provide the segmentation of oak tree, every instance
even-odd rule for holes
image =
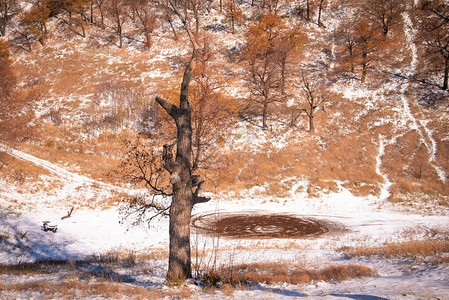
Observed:
[[[20,25],[22,29],[22,35],[26,37],[26,39],[31,40],[37,40],[42,45],[44,45],[48,31],[47,30],[47,23],[50,17],[51,11],[46,2],[41,0],[39,0],[34,3],[30,10],[23,13],[19,21]]]
[[[106,3],[108,2],[105,0],[92,0],[96,7],[97,7],[100,14],[100,25],[103,29],[105,27],[104,18],[105,20]],[[93,20],[93,13],[92,15],[92,22],[96,23]],[[93,5],[92,6],[93,8]]]
[[[381,52],[387,44],[383,36],[368,19],[364,19],[356,18],[351,24],[343,23],[343,28],[337,35],[339,42],[343,49],[342,53],[339,58],[340,64],[343,68],[349,67],[350,71],[354,73],[357,65],[361,68],[360,82],[364,83],[369,69],[375,61],[379,60]]]
[[[230,23],[231,27],[231,31],[234,35],[235,31],[235,28],[236,24],[241,23],[243,22],[245,17],[244,16],[242,11],[236,3],[235,0],[228,0],[225,4],[226,18]]]
[[[226,131],[221,129],[230,124],[233,120],[236,110],[234,102],[223,94],[222,90],[226,87],[226,82],[221,74],[219,65],[213,65],[215,54],[209,37],[204,36],[201,42],[192,78],[192,85],[190,89],[190,101],[192,109],[192,127],[193,131],[192,142],[193,153],[192,156],[192,170],[205,169],[213,168],[213,165],[218,156],[215,151],[217,144],[226,139]]]
[[[0,123],[0,136],[3,140],[7,139],[14,140],[20,137],[23,138],[29,137],[32,133],[32,128],[29,124],[34,117],[33,109],[31,109],[31,105],[37,100],[38,95],[31,91],[19,92],[17,86],[17,79],[15,75],[10,57],[9,46],[7,42],[0,38]]]
[[[84,37],[86,36],[85,28],[85,24],[86,20],[85,12],[89,3],[88,0],[71,0],[67,1],[61,1],[62,3],[61,7],[67,16],[70,30]],[[79,28],[81,29],[81,33],[78,33],[77,30]]]
[[[248,72],[246,78],[251,95],[250,102],[254,104],[262,117],[262,127],[267,129],[271,105],[281,100],[281,95],[280,91],[281,83],[281,71],[279,63],[279,53],[276,49],[277,43],[285,27],[280,18],[272,14],[268,14],[262,17],[258,24],[250,26],[246,36],[246,44],[242,50],[242,58],[248,67]]]
[[[200,181],[199,176],[194,174],[194,170],[192,139],[192,114],[193,108],[189,99],[190,86],[192,81],[194,65],[197,60],[200,50],[197,39],[186,15],[187,9],[182,2],[180,8],[171,0],[165,5],[175,13],[183,24],[192,46],[192,53],[184,69],[179,96],[179,102],[175,104],[157,95],[155,101],[173,121],[176,127],[176,138],[174,142],[163,145],[162,157],[156,158],[153,150],[149,150],[149,155],[140,155],[138,150],[135,156],[131,150],[131,162],[140,175],[144,174],[143,179],[154,194],[171,198],[170,204],[157,201],[144,202],[141,198],[137,197],[129,203],[129,207],[134,208],[139,212],[148,208],[154,208],[158,214],[169,214],[169,267],[167,273],[167,280],[171,282],[180,282],[192,277],[190,238],[190,224],[193,205],[211,200],[210,198],[198,196],[204,181]],[[161,183],[167,171],[169,185],[168,187]],[[176,155],[172,154],[176,147]]]
[[[427,53],[427,57],[429,58],[430,62],[437,66],[437,68],[443,72],[443,82],[442,89],[447,90],[449,86],[449,5],[447,1],[439,0],[429,1],[431,0],[426,0],[422,2],[420,17],[421,21],[421,39],[424,41]]]
[[[152,44],[152,34],[156,27],[156,18],[152,6],[148,0],[131,0],[130,5],[136,20],[137,25],[143,33],[145,39],[144,44],[147,49],[150,49]]]
[[[371,0],[363,2],[361,10],[364,15],[364,17],[369,19],[380,28],[385,36],[387,35],[391,27],[398,23],[400,19],[401,15],[405,8],[404,0]]]
[[[128,6],[126,0],[111,0],[106,3],[108,4],[107,9],[107,15],[113,23],[117,34],[119,38],[119,45],[118,43],[119,48],[123,48],[123,27],[125,23],[128,19]]]
[[[359,56],[359,60],[362,70],[360,82],[364,83],[365,81],[369,65],[375,58],[374,54],[377,53],[382,46],[383,45],[383,41],[376,30],[372,26],[370,23],[365,20],[361,20],[357,25],[355,32],[357,40],[357,48]]]
[[[324,104],[325,100],[324,93],[323,94],[324,87],[317,79],[313,79],[312,76],[308,76],[302,69],[301,74],[301,83],[302,95],[305,100],[306,105],[302,109],[306,114],[308,118],[309,124],[309,132],[314,132],[315,130],[314,121],[316,110]]]
[[[19,13],[21,9],[18,0],[0,0],[0,35],[4,36],[5,34],[6,36],[6,29],[9,24],[11,21],[11,19]]]

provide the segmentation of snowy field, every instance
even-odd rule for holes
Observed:
[[[232,199],[215,196],[209,203],[197,205],[194,209],[194,217],[215,213],[234,213],[238,212],[295,215],[330,221],[340,225],[340,229],[317,237],[300,239],[238,239],[219,237],[219,243],[212,237],[193,232],[193,247],[214,247],[219,249],[218,264],[226,265],[232,257],[232,263],[268,262],[285,262],[315,268],[338,264],[357,264],[367,266],[376,271],[379,275],[338,282],[316,282],[300,285],[281,283],[274,285],[263,284],[236,291],[230,296],[217,292],[210,294],[193,284],[188,285],[194,294],[193,298],[234,298],[252,297],[258,299],[300,298],[327,299],[449,299],[449,266],[445,264],[436,264],[430,258],[422,257],[410,258],[346,257],[340,248],[362,246],[381,246],[386,243],[444,237],[449,230],[448,211],[433,211],[429,207],[424,215],[412,208],[407,211],[401,211],[384,201],[374,197],[362,198],[354,196],[342,187],[338,193],[325,194],[317,198],[309,198],[305,192],[308,181],[298,180],[293,186],[289,197],[280,199],[253,195],[251,190],[242,198]],[[168,249],[168,219],[155,219],[151,224],[130,225],[131,220],[123,220],[118,207],[102,208],[75,207],[70,218],[61,219],[73,204],[66,199],[101,197],[123,189],[100,183],[70,172],[17,150],[1,145],[0,150],[49,170],[54,180],[62,180],[50,198],[45,190],[27,193],[16,191],[5,180],[0,184],[1,224],[0,263],[4,265],[20,264],[49,259],[68,260],[81,260],[97,255],[114,252],[127,253],[147,253],[153,251],[164,251]],[[164,287],[164,276],[167,266],[166,258],[157,260],[158,269],[148,274],[135,275],[134,280],[144,286],[155,286]],[[0,280],[7,282],[38,280],[35,276],[31,278],[19,278],[2,273]],[[42,231],[43,220],[58,227],[56,233]],[[2,297],[19,299],[23,296],[4,292]],[[42,275],[44,280],[51,275]],[[12,205],[17,202],[23,205]]]

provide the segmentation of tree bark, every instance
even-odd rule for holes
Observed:
[[[448,54],[445,58],[445,64],[444,77],[443,86],[443,90],[448,90],[449,78],[449,56]]]
[[[169,268],[167,274],[167,280],[171,282],[177,282],[186,280],[192,276],[191,267],[190,242],[190,222],[192,209],[195,202],[192,190],[191,164],[192,146],[191,109],[188,100],[188,93],[191,76],[191,64],[196,55],[196,50],[194,50],[191,59],[187,65],[184,74],[181,86],[180,101],[179,108],[156,96],[156,100],[175,121],[177,129],[177,150],[175,162],[168,156],[164,162],[166,170],[171,174],[170,181],[173,186],[173,195],[169,215],[170,220],[169,231],[170,239],[169,252]]]
[[[7,5],[5,2],[4,7],[4,9],[2,18],[0,20],[0,35],[5,36],[6,34],[6,26],[8,18],[8,12]]]
[[[167,280],[171,282],[181,282],[192,277],[191,264],[190,241],[190,224],[192,208],[196,203],[207,202],[210,198],[197,196],[202,182],[198,184],[195,192],[192,191],[193,185],[192,174],[192,130],[191,119],[192,109],[188,101],[189,87],[192,75],[192,63],[197,57],[199,47],[196,41],[195,36],[191,31],[188,25],[186,14],[187,6],[184,7],[184,14],[177,8],[173,0],[168,0],[171,6],[182,22],[192,44],[193,48],[192,56],[186,66],[181,85],[179,107],[169,103],[160,97],[156,97],[156,102],[174,119],[177,129],[177,148],[176,157],[174,162],[171,155],[164,156],[164,167],[170,174],[170,181],[173,187],[173,194],[169,214],[169,233],[170,237],[169,254],[169,268],[167,274]]]
[[[180,181],[173,183],[173,197],[169,215],[170,220],[169,231],[169,240],[170,244],[169,249],[169,267],[167,275],[167,280],[171,282],[176,282],[183,281],[192,277],[191,266],[190,239],[190,223],[193,201],[191,186],[185,185],[189,182],[190,174],[186,173],[179,177]],[[178,178],[173,179],[178,181]]]
[[[306,3],[306,19],[309,20],[310,20],[310,7],[309,0],[307,0]]]
[[[311,133],[315,131],[313,120],[314,118],[313,112],[312,111],[314,110],[311,110],[311,114],[309,116],[309,132],[311,132]]]
[[[317,24],[319,25],[317,26],[322,26],[321,19],[322,12],[322,8],[324,0],[320,0],[319,10]]]
[[[281,94],[284,95],[285,95],[285,77],[287,61],[287,53],[283,54],[281,60],[281,83],[280,81],[281,89]]]
[[[367,67],[367,63],[365,62],[362,63],[362,68],[361,83],[364,83],[366,78]]]
[[[268,99],[265,99],[264,103],[263,104],[263,115],[262,113],[263,117],[263,129],[266,129],[268,125],[267,126],[268,114]]]

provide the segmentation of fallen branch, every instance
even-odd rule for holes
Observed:
[[[67,215],[66,215],[62,217],[61,216],[61,220],[63,220],[70,217],[73,211],[74,207],[72,207],[70,211],[67,212]]]

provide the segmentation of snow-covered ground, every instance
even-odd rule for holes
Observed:
[[[319,282],[303,285],[290,285],[283,283],[272,285],[260,284],[250,289],[235,291],[232,296],[236,298],[250,297],[258,299],[275,298],[296,298],[307,297],[311,299],[449,299],[449,266],[445,264],[435,264],[425,258],[390,259],[371,257],[358,257],[349,259],[340,251],[341,247],[366,246],[380,246],[387,242],[393,242],[425,239],[433,235],[443,235],[449,233],[449,220],[448,211],[431,211],[427,214],[399,211],[381,197],[355,197],[341,185],[337,193],[324,194],[317,198],[309,198],[305,192],[307,181],[298,178],[288,198],[274,198],[252,195],[250,190],[244,198],[230,199],[215,195],[212,201],[194,207],[194,216],[212,213],[246,212],[263,213],[284,213],[330,221],[340,224],[345,230],[326,234],[316,238],[296,239],[242,239],[220,238],[220,263],[227,264],[232,252],[233,263],[279,261],[319,268],[327,265],[353,263],[365,265],[377,271],[379,275],[335,283]],[[75,260],[113,251],[141,253],[168,249],[168,219],[155,219],[149,228],[146,224],[131,226],[127,220],[123,221],[118,206],[106,209],[77,206],[69,219],[60,220],[71,206],[71,202],[65,202],[70,192],[71,200],[83,196],[86,191],[100,188],[104,193],[113,192],[116,187],[96,182],[86,177],[75,174],[25,153],[2,145],[0,150],[49,170],[57,177],[64,175],[65,186],[61,186],[49,203],[40,190],[28,194],[11,192],[11,184],[3,180],[0,189],[0,237],[0,264],[15,264],[47,259]],[[139,280],[161,286],[166,264],[164,260],[159,274],[139,275]],[[217,293],[212,295],[197,288],[195,298],[224,298],[225,294]],[[41,227],[44,220],[59,227],[56,233],[44,232]],[[195,233],[193,234],[212,247],[208,237]],[[13,198],[22,201],[23,205],[14,205]],[[16,279],[2,275],[0,279],[7,281]],[[75,183],[79,188],[67,188]]]

